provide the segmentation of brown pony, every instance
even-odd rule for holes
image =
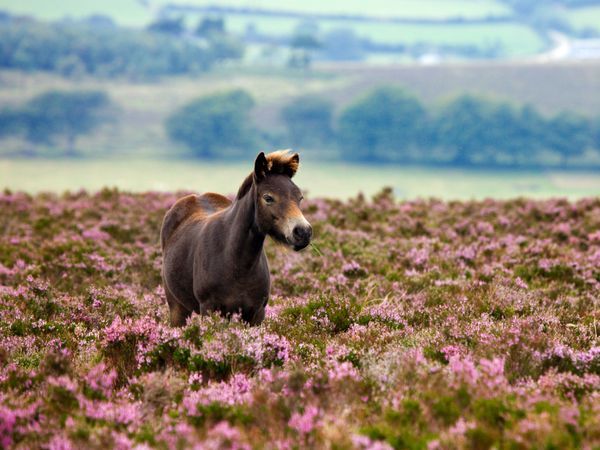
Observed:
[[[253,325],[263,322],[270,289],[270,273],[263,245],[267,235],[298,250],[304,249],[310,242],[313,230],[298,207],[303,197],[299,189],[291,180],[300,165],[298,153],[291,154],[287,151],[278,151],[266,155],[261,152],[256,158],[253,172],[243,181],[233,202],[220,194],[189,195],[178,200],[165,215],[161,231],[161,242],[163,253],[163,278],[166,295],[170,310],[170,321],[172,326],[183,326],[192,312],[203,313],[217,311],[226,316],[240,312],[243,320]]]

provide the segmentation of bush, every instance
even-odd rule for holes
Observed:
[[[550,154],[563,164],[591,149],[600,150],[600,127],[591,120],[571,113],[564,112],[550,118],[543,117],[538,111],[529,105],[518,107],[505,102],[496,102],[469,95],[463,95],[448,103],[437,111],[428,111],[413,97],[394,87],[379,88],[347,108],[342,113],[338,122],[338,144],[344,153],[344,157],[361,161],[388,161],[449,163],[454,165],[527,166],[544,166]]]
[[[363,161],[369,161],[381,159],[395,159],[406,157],[414,147],[418,146],[424,135],[425,127],[428,122],[427,112],[418,100],[401,89],[394,87],[383,87],[376,90],[353,104],[343,111],[339,121],[339,143],[346,155],[352,159]]]
[[[21,107],[3,109],[0,113],[0,136],[23,135],[28,142],[35,145],[48,145],[55,144],[57,139],[61,138],[65,139],[65,150],[68,155],[74,154],[77,137],[90,133],[107,119],[105,112],[111,103],[107,95],[100,91],[67,91],[53,90],[38,95]]]
[[[292,146],[313,147],[329,144],[334,136],[332,126],[333,104],[329,101],[314,95],[308,95],[297,98],[289,103],[282,109],[281,116],[286,125],[289,141]]]
[[[22,115],[25,126],[27,139],[34,143],[48,144],[57,137],[62,137],[66,139],[68,153],[73,153],[76,138],[80,135],[86,134],[92,131],[106,119],[102,113],[110,103],[108,96],[102,91],[78,91],[70,92],[57,90],[47,92],[35,97],[25,105],[22,111]]]
[[[207,70],[215,63],[223,59],[238,58],[242,55],[241,45],[227,37],[211,39],[202,45],[165,32],[152,32],[97,26],[88,23],[60,24],[35,22],[31,20],[10,19],[0,23],[0,67],[24,70],[38,70],[56,72],[66,75],[74,75],[89,74],[104,77],[128,76],[134,78],[148,78],[165,75],[201,72]]]
[[[189,103],[175,112],[167,119],[166,126],[167,132],[170,138],[187,146],[195,156],[206,158],[221,156],[227,151],[237,151],[254,147],[257,137],[257,130],[251,125],[248,115],[254,104],[252,97],[243,90],[235,90],[229,92],[216,94],[200,98]]]

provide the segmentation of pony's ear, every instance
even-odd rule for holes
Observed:
[[[292,172],[291,177],[293,177],[298,169],[300,160],[299,155],[298,153],[294,153],[290,159],[291,164],[290,165],[291,170]]]
[[[257,182],[262,180],[265,178],[268,171],[268,162],[264,153],[265,152],[260,152],[257,157],[255,161],[254,170],[254,177]]]

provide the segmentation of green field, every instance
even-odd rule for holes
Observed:
[[[404,24],[385,22],[371,22],[352,20],[318,20],[318,28],[321,35],[336,29],[351,29],[359,37],[381,44],[403,44],[408,45],[420,43],[427,43],[435,45],[451,45],[485,47],[499,44],[504,50],[505,56],[519,56],[535,54],[544,48],[544,43],[538,34],[529,27],[515,23],[499,24]],[[254,15],[228,15],[226,21],[227,29],[234,33],[242,35],[251,27],[255,32],[265,35],[285,36],[293,34],[295,30],[303,24],[302,19],[288,18],[282,18]]]
[[[461,18],[470,19],[509,15],[511,12],[506,6],[499,2],[491,0],[457,0],[453,1],[443,0],[402,0],[398,1],[380,0],[370,0],[366,8],[363,0],[326,1],[312,0],[287,0],[283,2],[272,0],[228,0],[216,2],[209,0],[162,0],[158,3],[164,3],[207,6],[212,5],[227,6],[245,8],[268,9],[301,13],[354,15],[364,15],[376,17],[395,18],[421,18],[434,19]]]
[[[0,9],[15,14],[29,15],[42,20],[58,20],[69,17],[75,19],[79,19],[96,14],[101,14],[111,18],[120,25],[129,26],[143,26],[150,22],[152,18],[150,11],[135,0],[104,0],[100,2],[91,0],[61,0],[57,1],[39,0],[0,0]]]
[[[331,1],[327,2],[315,0],[289,0],[283,3],[272,0],[255,0],[251,2],[244,0],[232,0],[215,2],[211,0],[197,0],[173,1],[160,0],[152,2],[152,8],[167,4],[212,5],[269,9],[301,13],[360,15],[389,18],[413,18],[440,20],[451,18],[478,19],[492,16],[496,17],[510,15],[511,11],[499,2],[491,0],[460,0],[451,2],[447,0],[405,0],[393,2],[386,0],[370,1],[367,8],[362,0]],[[144,26],[152,20],[151,8],[147,8],[135,0],[104,0],[100,2],[89,0],[62,0],[53,2],[46,0],[0,0],[0,9],[16,14],[26,14],[45,20],[56,20],[65,17],[80,18],[95,14],[102,14],[111,17],[119,24],[135,26]]]
[[[567,13],[567,17],[570,23],[577,29],[592,28],[600,32],[600,6],[592,6],[586,7],[572,9]]]
[[[514,57],[536,54],[544,48],[544,42],[534,30],[517,22],[500,24],[401,24],[385,22],[346,20],[318,20],[319,31],[323,33],[340,28],[350,28],[359,36],[381,44],[406,44],[426,43],[436,45],[471,46],[480,48],[501,47],[503,56]],[[395,18],[402,19],[444,20],[460,18],[465,20],[482,19],[489,17],[511,17],[511,11],[502,3],[490,0],[461,0],[451,2],[447,0],[410,0],[394,2],[383,0],[370,1],[367,8],[361,0],[323,2],[314,0],[305,1],[293,0],[282,3],[271,0],[254,1],[234,0],[216,3],[208,0],[184,0],[175,3],[187,4],[228,6],[244,8],[270,9],[303,14],[327,14],[370,17],[385,19]],[[56,20],[66,17],[81,18],[94,14],[103,14],[113,18],[118,24],[130,26],[144,26],[152,21],[160,6],[170,3],[165,0],[153,2],[149,8],[134,0],[94,2],[90,1],[64,0],[53,2],[38,0],[25,0],[18,2],[11,0],[0,0],[0,9],[19,14],[28,14],[43,20]],[[303,22],[302,18],[230,14],[226,14],[227,29],[241,35],[251,26],[259,33],[271,36],[289,36]],[[187,24],[193,24],[200,19],[191,14]]]
[[[303,163],[296,179],[298,185],[314,197],[326,197],[347,198],[362,192],[371,196],[385,186],[392,186],[396,196],[400,198],[433,197],[448,199],[510,198],[520,196],[539,198],[556,197],[580,198],[600,193],[600,176],[596,173],[544,172],[503,172],[413,168],[389,165],[375,166],[352,165],[337,163],[321,163],[312,159]],[[105,186],[136,192],[149,190],[162,191],[191,190],[199,192],[214,191],[222,193],[234,193],[253,166],[249,157],[247,163],[241,164],[214,163],[179,160],[130,160],[126,159],[86,160],[0,160],[0,189],[22,190],[32,193],[43,191],[61,192],[67,190],[75,191],[81,188],[95,192]]]

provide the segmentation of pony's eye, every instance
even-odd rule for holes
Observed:
[[[264,193],[263,198],[267,204],[270,204],[274,203],[275,200],[274,199],[271,195],[267,194],[265,194]]]

